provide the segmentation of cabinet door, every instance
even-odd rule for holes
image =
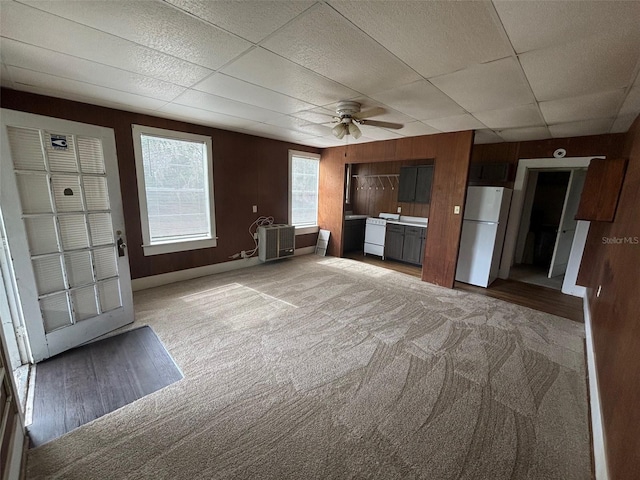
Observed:
[[[422,243],[420,232],[421,228],[411,227],[405,227],[405,232],[402,257],[402,260],[411,263],[416,264],[420,264],[420,251]]]
[[[433,176],[434,168],[433,166],[419,166],[417,169],[417,173],[415,197],[415,203],[429,203],[430,199]]]
[[[401,167],[400,172],[398,194],[398,202],[414,202],[415,200],[416,185],[418,168],[416,167]]]
[[[387,228],[385,242],[385,257],[392,259],[402,260],[403,256],[404,230],[404,226],[394,225],[388,225]]]

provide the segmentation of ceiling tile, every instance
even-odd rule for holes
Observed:
[[[2,39],[0,43],[3,58],[6,64],[15,66],[60,77],[128,92],[137,95],[141,95],[162,100],[169,101],[185,91],[185,88],[180,86],[142,75],[86,60],[7,39]]]
[[[547,126],[542,127],[533,127],[517,128],[501,130],[499,134],[505,141],[510,142],[522,141],[539,140],[551,138],[551,134]]]
[[[222,74],[218,73],[207,78],[193,87],[194,89],[265,108],[282,113],[290,113],[314,108],[314,105],[250,83]]]
[[[530,90],[515,59],[511,58],[507,58],[493,62],[475,66],[450,74],[434,78],[429,81],[468,111],[472,113],[481,111],[512,107],[531,103],[535,100]]]
[[[538,102],[623,88],[631,83],[636,63],[640,57],[640,42],[630,42],[624,37],[594,37],[520,55],[520,61]]]
[[[264,0],[222,1],[200,0],[164,0],[179,8],[252,42],[257,43],[294,18],[316,2],[313,0]]]
[[[475,131],[474,140],[474,144],[479,144],[500,143],[505,141],[496,133],[489,129],[483,129]]]
[[[388,130],[383,128],[364,125],[358,125],[361,131],[363,136],[371,139],[378,140],[396,139],[402,137],[398,130]]]
[[[310,110],[296,112],[291,115],[294,117],[299,118],[307,121],[311,123],[326,123],[330,121],[336,114],[336,112],[322,107],[318,107]]]
[[[344,139],[340,140],[335,137],[331,136],[327,136],[323,137],[316,137],[303,140],[305,145],[313,146],[321,148],[325,148],[339,146],[344,146],[345,144]]]
[[[505,36],[501,31],[502,27],[495,21],[491,12],[491,2],[403,2],[400,7],[398,2],[329,1],[331,5],[352,22],[426,78],[459,70],[474,64],[484,63],[508,56],[513,52]]]
[[[428,120],[425,122],[433,127],[443,132],[461,131],[475,129],[484,129],[487,127],[470,114],[461,114],[463,115],[458,115]]]
[[[403,128],[393,131],[401,135],[406,137],[428,135],[439,133],[442,133],[437,129],[424,123],[417,121],[412,122],[404,124]]]
[[[355,91],[321,76],[282,57],[261,48],[257,48],[222,69],[223,73],[246,81],[316,105],[325,105],[343,99],[353,98],[359,94]]]
[[[288,115],[275,115],[264,123],[289,129],[310,135],[321,136],[331,135],[331,130],[330,126],[313,123]]]
[[[159,79],[183,86],[191,86],[211,74],[211,70],[97,30],[15,2],[2,2],[2,13],[0,20],[2,36],[51,50],[75,56]]]
[[[549,126],[549,130],[554,138],[570,137],[575,136],[593,135],[609,133],[611,127],[613,123],[613,119],[597,119],[593,120],[587,120],[578,122],[564,123]]]
[[[173,103],[169,103],[159,109],[158,114],[178,119],[209,126],[217,127],[225,129],[244,129],[258,123],[252,120],[236,117],[201,109]]]
[[[5,64],[3,62],[0,67],[0,85],[7,88],[14,88],[13,81],[12,83],[11,77]]]
[[[421,120],[425,120],[464,113],[464,109],[427,81],[423,79],[413,83],[375,94],[371,95],[372,98],[392,107],[396,110],[416,119]]]
[[[517,107],[479,112],[473,114],[478,120],[491,129],[499,129],[525,127],[538,126],[544,126],[544,121],[540,114],[537,105],[532,104],[528,105],[522,105]]]
[[[194,90],[188,90],[175,99],[172,103],[189,106],[227,115],[248,119],[259,122],[263,122],[268,120],[274,116],[279,115],[275,112],[248,104]]]
[[[622,115],[634,114],[637,115],[640,111],[640,84],[632,88],[629,92],[620,110],[619,114]]]
[[[162,2],[138,1],[118,2],[115,8],[113,2],[65,0],[49,1],[32,0],[23,2],[40,9],[165,53],[213,69],[217,69],[250,47],[251,43],[225,31],[201,21]]]
[[[322,4],[309,10],[284,27],[262,43],[265,48],[285,57],[322,75],[365,94],[376,93],[418,80],[420,76],[384,48],[350,23],[328,6]]]
[[[638,116],[638,114],[628,114],[626,115],[622,115],[616,118],[610,131],[610,133],[626,133],[629,129],[635,120]]]
[[[596,35],[622,34],[637,37],[640,33],[640,2],[560,1],[525,1],[497,0],[493,2],[506,31],[516,52],[520,53],[562,44]]]
[[[78,81],[68,79],[16,67],[7,66],[16,88],[20,90],[32,91],[36,89],[35,93],[74,100],[131,111],[154,110],[164,105],[166,101],[151,98]]]
[[[281,139],[289,141],[295,141],[307,138],[314,137],[314,136],[307,133],[292,130],[285,128],[267,124],[261,123],[252,125],[248,130],[254,133],[260,135],[266,134],[271,138]]]
[[[545,119],[549,124],[562,123],[592,119],[612,117],[616,115],[625,92],[624,89],[617,90],[555,100],[544,102],[540,102],[540,108]]]

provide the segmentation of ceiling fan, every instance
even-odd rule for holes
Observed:
[[[383,114],[385,111],[382,107],[377,107],[361,112],[361,104],[354,101],[340,101],[337,106],[336,111],[337,115],[333,120],[339,123],[332,129],[332,134],[341,140],[345,135],[352,135],[356,140],[363,134],[357,125],[366,125],[391,129],[399,129],[403,127],[403,124],[371,120],[368,118]]]

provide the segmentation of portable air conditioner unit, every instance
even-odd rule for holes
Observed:
[[[293,256],[295,251],[295,227],[282,224],[263,226],[258,227],[257,231],[258,235],[258,251],[260,261],[264,262]]]

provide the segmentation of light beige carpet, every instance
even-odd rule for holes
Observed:
[[[582,324],[487,297],[439,288],[402,274],[346,259],[307,256],[139,292],[135,296],[136,326],[150,324],[183,371],[186,378],[28,453],[28,478],[33,479],[415,479],[590,479],[590,454]]]

